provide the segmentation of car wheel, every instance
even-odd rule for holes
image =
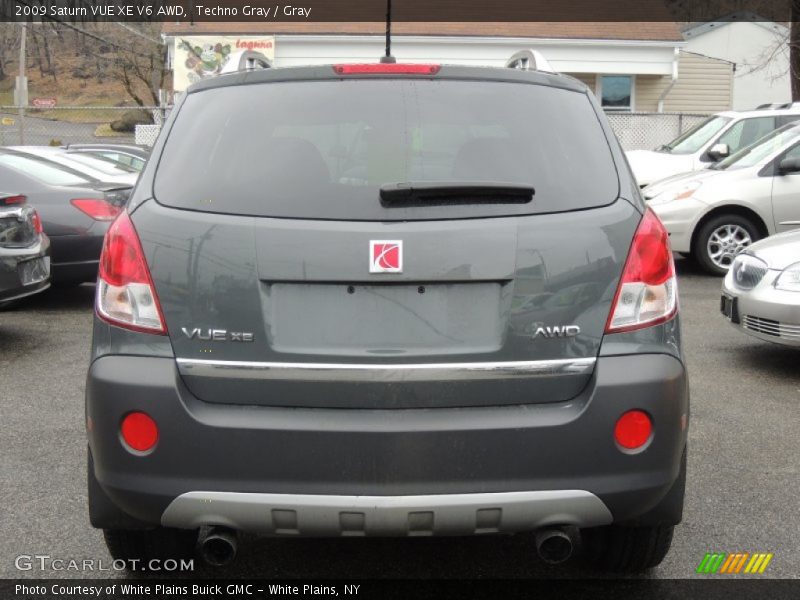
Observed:
[[[131,570],[149,569],[148,563],[153,560],[182,559],[189,559],[194,556],[198,535],[198,530],[187,530],[159,527],[151,530],[138,530],[104,529],[104,539],[109,552],[114,559],[126,561],[126,569]],[[139,561],[138,565],[132,561]]]
[[[728,270],[737,254],[762,237],[759,230],[752,221],[745,217],[739,215],[729,214],[713,218],[703,225],[697,236],[694,249],[692,253],[699,265],[706,271],[715,275],[724,275]]]
[[[629,527],[618,525],[613,525],[582,530],[583,544],[589,560],[596,566],[605,571],[634,573],[644,571],[655,567],[661,563],[670,549],[674,529],[673,525],[664,524],[652,526]]]

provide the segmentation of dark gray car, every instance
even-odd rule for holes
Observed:
[[[0,309],[5,308],[18,299],[40,292],[48,288],[50,284],[50,241],[43,232],[41,220],[35,209],[28,205],[26,195],[0,192]]]
[[[35,207],[41,218],[44,231],[50,239],[52,246],[52,280],[54,284],[75,285],[96,279],[100,253],[104,236],[111,222],[119,213],[126,202],[131,190],[130,186],[102,182],[60,164],[26,153],[3,148],[0,152],[0,182],[26,195],[29,204]]]
[[[127,208],[108,231],[101,261],[91,364],[86,387],[91,523],[102,529],[113,557],[138,558],[191,552],[198,540],[205,559],[223,565],[235,555],[237,531],[276,536],[406,536],[535,533],[541,557],[556,563],[569,557],[579,529],[590,555],[605,569],[642,570],[658,564],[666,554],[683,505],[689,396],[680,343],[675,272],[665,229],[644,203],[612,130],[589,89],[571,77],[507,69],[375,64],[265,70],[220,77],[194,85],[174,108]]]

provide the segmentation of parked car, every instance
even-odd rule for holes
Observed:
[[[741,112],[729,111],[715,114],[670,142],[653,150],[634,150],[625,152],[640,188],[673,175],[700,170],[731,155],[748,146],[775,129],[800,118],[800,103],[781,109],[764,109]]]
[[[132,168],[110,160],[88,154],[71,152],[59,147],[43,146],[17,146],[10,149],[47,159],[66,166],[95,180],[132,186],[137,182],[139,172]]]
[[[606,570],[644,570],[662,561],[683,506],[689,395],[680,348],[676,278],[666,230],[645,205],[602,109],[587,86],[571,78],[541,71],[428,65],[370,64],[258,70],[203,81],[189,88],[174,108],[130,201],[107,233],[99,273],[92,355],[87,382],[89,513],[115,558],[192,553],[197,541],[206,560],[220,566],[235,556],[237,531],[292,537],[467,535],[535,531],[540,555],[552,563],[568,559],[579,527],[590,556]],[[522,307],[539,326],[512,325],[512,306]],[[251,106],[270,106],[254,119]],[[528,304],[534,294],[549,300]]]
[[[754,144],[705,170],[673,177],[646,187],[643,194],[648,204],[661,219],[669,233],[673,250],[694,257],[702,268],[710,273],[721,275],[727,272],[736,255],[752,243],[768,235],[800,227],[800,128],[800,124],[789,124],[769,134]]]
[[[41,220],[36,210],[27,204],[27,199],[24,195],[0,192],[0,310],[21,298],[43,291],[49,287],[50,269],[50,245],[47,236],[43,233]]]
[[[63,147],[69,154],[87,154],[119,163],[136,171],[141,172],[150,154],[150,149],[144,146],[120,144],[70,144]]]
[[[110,223],[120,211],[130,193],[130,187],[112,183],[100,182],[60,164],[9,149],[0,149],[0,181],[11,189],[18,190],[27,196],[28,203],[35,207],[41,218],[43,230],[50,239],[52,258],[52,281],[61,285],[73,285],[96,280],[98,264],[103,238]]]
[[[773,236],[754,244],[736,258],[723,283],[721,303],[721,311],[729,321],[743,332],[762,340],[795,347],[800,346],[800,231],[792,231]]]

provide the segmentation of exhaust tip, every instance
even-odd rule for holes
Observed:
[[[541,559],[549,564],[560,564],[568,560],[573,555],[574,545],[571,537],[565,530],[558,528],[548,528],[536,532],[536,545],[537,551]]]
[[[232,563],[236,556],[238,544],[235,531],[224,528],[218,528],[214,527],[200,541],[201,556],[206,563],[214,567],[223,567]]]

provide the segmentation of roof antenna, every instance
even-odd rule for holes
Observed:
[[[391,54],[391,0],[387,0],[386,27],[386,31],[385,38],[386,42],[385,51],[385,55],[381,57],[380,62],[383,63],[396,63],[396,59]]]

